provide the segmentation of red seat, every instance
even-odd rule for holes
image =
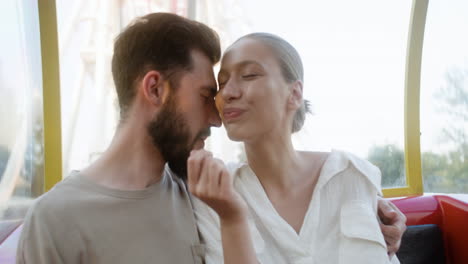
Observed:
[[[468,263],[468,195],[464,194],[458,195],[428,195],[402,198],[400,199],[393,199],[392,202],[407,216],[407,226],[415,225],[436,224],[442,230],[446,259],[448,264]]]

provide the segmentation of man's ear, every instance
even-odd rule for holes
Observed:
[[[159,71],[154,71],[154,70],[146,73],[143,78],[141,82],[141,88],[142,94],[146,101],[154,105],[158,106],[163,104],[166,97],[169,92],[169,86]]]
[[[294,81],[290,86],[290,94],[288,100],[288,104],[287,104],[289,109],[296,110],[300,108],[303,102],[303,85],[301,81]]]

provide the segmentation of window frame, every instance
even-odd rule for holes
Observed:
[[[423,194],[423,186],[421,170],[420,133],[420,84],[422,51],[428,3],[428,0],[413,0],[409,29],[406,59],[404,105],[405,170],[407,186],[398,188],[387,188],[382,190],[385,197],[409,196]],[[43,83],[44,117],[44,192],[49,190],[62,179],[62,156],[60,90],[59,67],[59,54],[56,11],[56,0],[37,0],[39,11]],[[196,1],[189,0],[189,17],[195,15]]]
[[[61,115],[60,92],[59,57],[58,36],[57,29],[56,6],[55,0],[37,0],[39,13],[40,35],[41,50],[43,89],[44,135],[44,192],[48,191],[58,182],[62,179],[62,164]]]
[[[413,0],[409,29],[406,61],[404,103],[404,120],[405,162],[406,180],[407,186],[399,188],[391,188],[383,189],[383,193],[385,197],[391,197],[417,195],[423,195],[423,185],[421,169],[420,132],[420,83],[421,73],[422,53],[428,3],[428,0]]]

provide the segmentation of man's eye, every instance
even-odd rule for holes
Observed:
[[[206,103],[211,102],[209,101],[214,100],[214,97],[211,95],[202,95],[202,97]]]

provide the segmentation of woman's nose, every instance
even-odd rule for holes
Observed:
[[[224,101],[229,102],[240,97],[241,93],[240,87],[232,80],[230,80],[225,83],[223,88],[221,91],[221,95]]]

